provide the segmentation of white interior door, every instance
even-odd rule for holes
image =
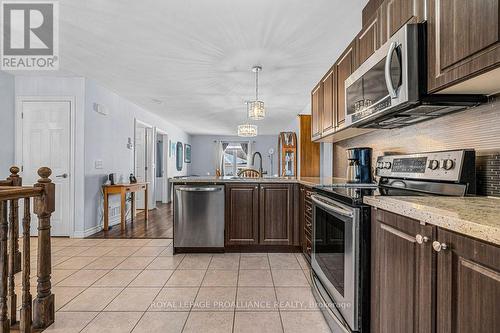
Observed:
[[[151,209],[156,208],[155,191],[156,170],[155,167],[155,134],[152,127],[146,127],[146,181],[149,182],[148,189],[148,208]]]
[[[51,235],[56,236],[69,236],[71,223],[70,209],[71,205],[70,198],[70,175],[71,123],[71,101],[21,101],[22,121],[22,147],[23,185],[33,185],[38,179],[37,169],[43,166],[48,166],[52,171],[51,179],[55,185],[55,210],[51,218]],[[31,225],[36,228],[36,222]]]
[[[145,127],[139,124],[135,128],[135,175],[138,182],[146,182],[146,135]],[[143,191],[141,191],[136,193],[136,207],[140,209],[144,209],[144,195]]]
[[[156,181],[155,185],[156,189],[155,194],[156,202],[168,203],[168,177],[167,173],[168,155],[168,135],[164,134],[157,134],[156,159]]]
[[[162,179],[163,177],[162,187],[161,194],[162,192],[161,199],[162,203],[168,203],[169,200],[168,195],[168,152],[169,148],[168,146],[169,144],[168,135],[163,135],[163,152],[162,156],[163,160],[162,167]]]

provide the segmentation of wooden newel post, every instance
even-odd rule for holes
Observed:
[[[34,314],[33,323],[34,328],[45,329],[54,322],[55,312],[54,295],[51,291],[51,256],[50,219],[51,215],[55,210],[55,186],[49,178],[52,172],[49,167],[43,167],[38,170],[38,175],[41,177],[34,186],[43,188],[43,194],[35,199],[34,211],[38,217],[38,258],[37,273],[38,279],[37,292],[37,296],[33,303]]]
[[[19,214],[18,212],[19,208],[18,204],[18,200],[11,200],[10,211],[10,223],[12,230],[10,231],[14,241],[13,247],[14,247],[13,257],[14,263],[14,273],[17,273],[21,271],[21,253],[19,250]],[[20,170],[17,166],[12,166],[10,169],[11,175],[7,178],[12,181],[12,186],[22,186],[22,178],[18,174]]]

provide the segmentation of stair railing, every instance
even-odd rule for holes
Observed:
[[[52,172],[50,168],[44,167],[37,170],[40,178],[33,186],[22,186],[22,179],[18,174],[20,168],[10,167],[11,175],[5,180],[0,180],[0,333],[9,332],[12,328],[24,333],[32,332],[33,329],[45,329],[54,322],[55,310],[54,295],[51,291],[51,255],[50,218],[55,209],[55,186],[49,178]],[[37,216],[38,223],[37,280],[37,295],[33,301],[30,291],[30,242],[31,208],[33,202],[33,211]],[[15,287],[15,274],[21,270],[22,287],[20,319],[17,319],[17,297]],[[19,204],[22,200],[24,210],[22,220],[23,233],[22,254],[19,250]]]

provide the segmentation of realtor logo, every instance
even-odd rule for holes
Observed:
[[[20,2],[14,1],[1,1],[1,14],[2,19],[1,30],[1,70],[56,70],[59,68],[58,25],[58,12],[59,14],[58,2],[53,1]]]

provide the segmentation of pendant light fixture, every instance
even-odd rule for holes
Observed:
[[[255,66],[251,69],[255,74],[256,79],[255,100],[251,101],[247,104],[247,108],[248,118],[254,120],[261,120],[265,118],[265,111],[264,102],[259,100],[258,95],[258,76],[260,71],[262,71],[262,67],[260,66]]]
[[[238,136],[241,137],[253,137],[257,136],[257,134],[258,130],[256,125],[249,124],[247,123],[248,124],[238,125]]]
[[[258,128],[256,125],[250,124],[247,116],[247,122],[237,127],[238,136],[243,137],[253,137],[257,136],[258,132]],[[249,101],[245,103],[248,105]]]

